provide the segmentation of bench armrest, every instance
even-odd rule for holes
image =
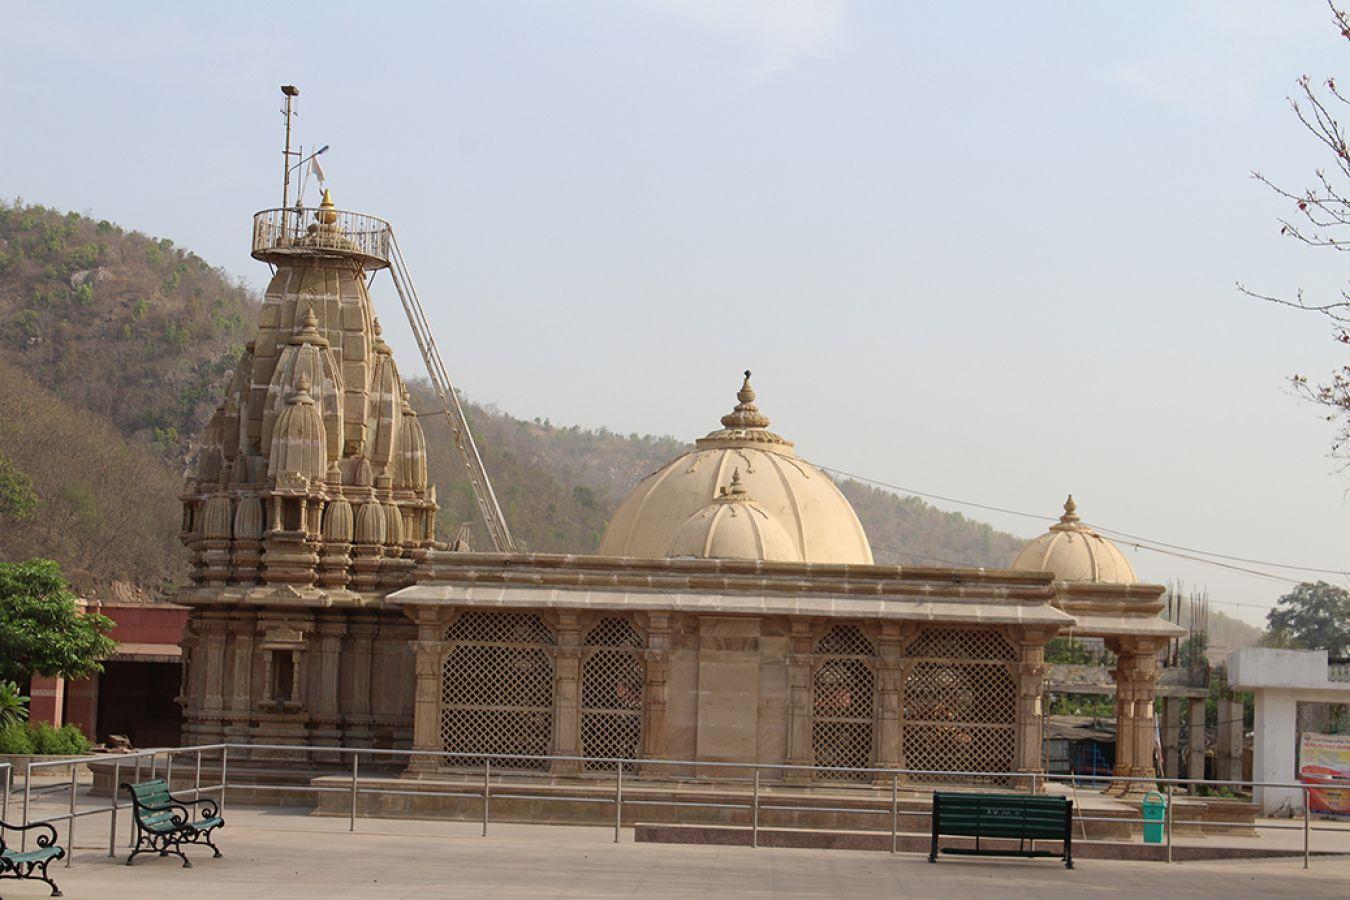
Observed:
[[[218,811],[218,801],[213,798],[207,797],[199,797],[191,799],[184,799],[175,796],[171,798],[176,804],[197,806],[201,805],[205,807],[202,811],[202,815],[208,818],[216,816]]]
[[[54,845],[57,840],[57,830],[51,823],[38,823],[27,825],[13,825],[0,821],[0,829],[19,831],[25,831],[37,829],[45,829],[45,833],[38,834],[34,840],[39,848],[44,848]]]

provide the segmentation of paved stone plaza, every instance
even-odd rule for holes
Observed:
[[[494,825],[485,839],[474,824],[415,821],[361,820],[356,834],[348,834],[346,821],[316,818],[284,810],[254,811],[235,808],[226,813],[230,824],[219,837],[226,857],[215,861],[208,852],[195,852],[193,869],[184,869],[173,859],[143,858],[130,868],[94,843],[108,835],[101,816],[84,820],[75,865],[54,872],[67,897],[106,900],[167,896],[203,898],[303,897],[346,898],[433,896],[552,897],[672,896],[977,896],[993,890],[1008,897],[1098,894],[1126,890],[1137,896],[1344,896],[1350,879],[1350,858],[1315,858],[1306,872],[1298,860],[1163,864],[1083,860],[1070,872],[1053,860],[945,859],[932,866],[921,855],[858,852],[635,844],[627,830],[617,845],[605,829],[555,826]],[[46,897],[43,885],[7,882],[4,895],[12,900]]]

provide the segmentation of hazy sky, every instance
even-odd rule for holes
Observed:
[[[1179,545],[1296,565],[1346,569],[1347,477],[1326,456],[1332,429],[1284,387],[1289,373],[1323,374],[1344,360],[1322,320],[1240,297],[1235,280],[1273,292],[1335,290],[1344,279],[1344,259],[1281,241],[1274,219],[1285,207],[1248,176],[1255,168],[1298,188],[1324,160],[1284,105],[1299,74],[1350,76],[1350,51],[1320,2],[902,4],[799,0],[647,0],[553,3],[44,3],[0,1],[0,196],[74,209],[174,240],[260,287],[268,270],[248,257],[250,214],[280,204],[280,83],[300,85],[300,140],[333,147],[322,159],[338,204],[393,221],[456,382],[469,396],[523,417],[693,438],[716,426],[748,366],[773,425],[814,462],[920,490],[1053,515],[1072,490],[1087,521]],[[1207,586],[1218,607],[1256,621],[1288,584],[1127,549],[1142,578]],[[420,370],[386,275],[373,288],[406,373]],[[971,510],[971,515],[1028,537],[1043,530],[1035,521]]]

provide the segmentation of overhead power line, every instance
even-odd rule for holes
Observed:
[[[1299,579],[1247,566],[1267,566],[1281,569],[1343,577],[1350,583],[1350,572],[1344,569],[1305,566],[1260,560],[1229,554],[1218,553],[1152,539],[1093,524],[1094,528],[1132,547],[1253,576],[1291,584],[1301,584]],[[953,497],[886,482],[812,462],[817,467],[829,473],[895,491],[928,499],[1045,522],[1059,521],[1056,517]],[[1230,605],[1267,609],[1271,607],[1227,601],[1214,601]],[[952,563],[910,553],[904,553],[911,557],[933,561]],[[1233,564],[1245,563],[1247,567]]]

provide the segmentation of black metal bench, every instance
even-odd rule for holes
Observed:
[[[62,859],[66,850],[57,844],[57,831],[49,822],[23,826],[13,825],[0,821],[0,878],[32,879],[42,881],[51,887],[51,896],[63,896],[61,892],[46,870],[51,862]],[[37,829],[45,829],[35,837],[35,849],[25,851],[8,846],[4,838],[4,831],[27,831]]]
[[[136,832],[136,845],[126,862],[129,866],[139,853],[157,853],[161,856],[172,854],[182,859],[184,867],[191,867],[191,862],[182,851],[183,845],[200,843],[211,847],[216,858],[222,855],[211,839],[211,833],[224,825],[215,801],[207,798],[185,799],[172,797],[163,778],[136,784],[123,783],[120,787],[130,795],[133,806],[133,820]],[[195,821],[187,808],[188,805],[203,805],[202,816]]]
[[[932,808],[932,839],[929,861],[936,862],[939,851],[939,836],[975,837],[975,846],[941,848],[942,853],[1028,857],[1062,857],[1066,868],[1072,869],[1072,801],[1062,797],[1043,797],[1023,795],[934,792]],[[1003,847],[991,848],[981,846],[981,838],[1013,839],[1019,841],[1017,849]],[[1035,850],[1036,840],[1062,841],[1062,852]]]

